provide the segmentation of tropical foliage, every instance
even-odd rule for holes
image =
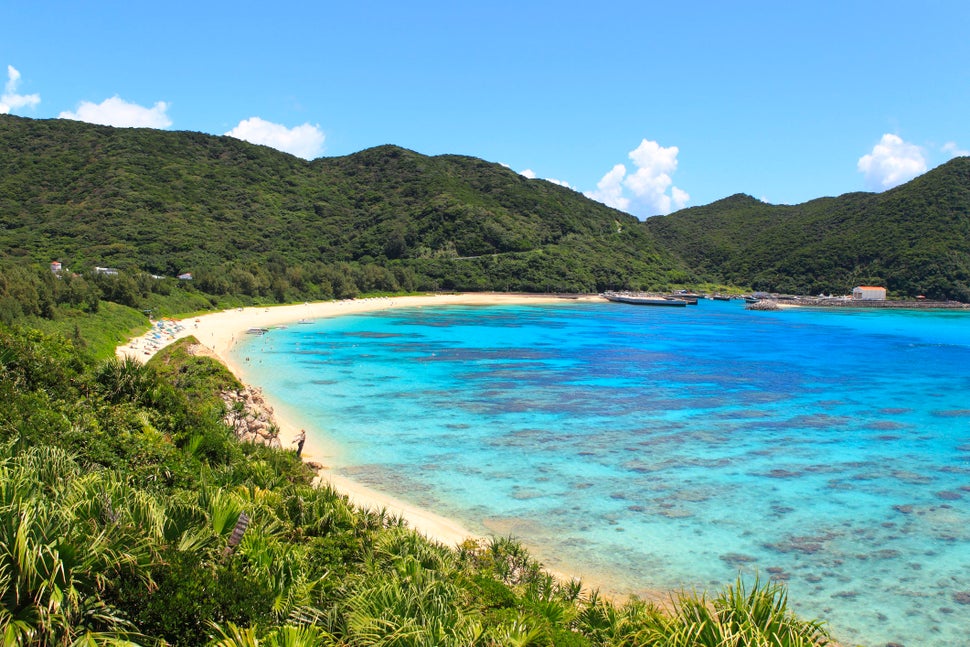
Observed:
[[[637,600],[616,604],[574,582],[553,579],[514,539],[498,538],[449,548],[425,539],[385,512],[357,510],[334,489],[312,485],[313,474],[292,452],[238,442],[221,420],[225,411],[218,391],[239,387],[234,377],[213,360],[188,353],[189,337],[144,365],[130,361],[92,361],[70,341],[29,330],[2,328],[0,332],[0,630],[5,645],[344,645],[470,646],[543,645],[824,645],[828,639],[818,625],[793,617],[781,586],[739,582],[711,600],[693,594],[675,597],[671,612]]]

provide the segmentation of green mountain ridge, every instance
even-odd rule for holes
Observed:
[[[905,184],[879,194],[858,192],[818,199],[797,205],[768,205],[742,193],[708,205],[648,219],[645,224],[653,235],[697,272],[728,283],[745,284],[761,290],[803,293],[843,293],[856,284],[885,285],[891,292],[909,296],[923,295],[938,299],[970,300],[970,158],[957,158]]]
[[[395,146],[381,146],[343,157],[322,158],[308,162],[274,150],[229,138],[185,132],[111,128],[60,120],[43,121],[6,117],[0,119],[0,146],[6,153],[0,163],[0,244],[7,256],[27,257],[40,264],[57,258],[69,267],[109,266],[171,276],[189,270],[197,276],[226,274],[233,267],[271,266],[277,269],[343,263],[407,267],[426,285],[464,289],[504,288],[534,290],[590,291],[622,287],[645,287],[669,281],[671,272],[685,273],[679,261],[656,246],[635,218],[590,200],[576,192],[544,181],[530,180],[502,166],[471,157],[452,155],[429,157]]]
[[[893,295],[970,301],[970,158],[957,158],[885,193],[852,193],[791,205],[768,205],[744,193],[643,222],[548,181],[528,179],[500,165],[464,155],[427,156],[389,144],[350,155],[307,160],[228,137],[189,132],[110,128],[65,120],[37,120],[1,115],[0,132],[0,261],[41,266],[55,259],[76,272],[102,266],[169,276],[191,271],[198,289],[208,294],[241,294],[278,301],[354,294],[373,290],[430,289],[596,292],[611,289],[659,290],[707,282],[778,292],[843,294],[859,283],[885,285]]]

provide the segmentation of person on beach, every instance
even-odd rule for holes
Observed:
[[[301,429],[299,434],[295,437],[294,443],[297,447],[296,453],[297,457],[301,457],[302,451],[305,441],[306,435],[305,430]]]

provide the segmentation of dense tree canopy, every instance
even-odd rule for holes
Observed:
[[[694,271],[728,283],[751,285],[754,289],[809,294],[827,293],[844,294],[860,283],[879,285],[900,296],[924,295],[931,298],[970,301],[970,157],[958,158],[906,184],[879,194],[853,193],[834,198],[824,198],[793,206],[772,206],[745,195],[736,195],[715,203],[648,220],[645,225],[664,246],[678,254]]]
[[[610,289],[659,290],[713,282],[770,291],[842,294],[861,283],[883,284],[894,295],[970,300],[970,158],[959,158],[883,194],[855,193],[788,206],[767,205],[744,194],[643,222],[544,180],[530,180],[498,164],[456,155],[429,157],[394,146],[381,146],[351,155],[308,161],[234,139],[187,132],[111,128],[64,120],[32,120],[0,114],[0,263],[41,268],[54,259],[85,279],[59,298],[92,302],[95,266],[122,269],[130,278],[98,288],[118,303],[144,305],[145,277],[193,274],[192,290],[210,297],[278,301],[354,296],[364,292],[448,289],[467,290],[592,292]],[[0,320],[13,310],[12,300],[0,300]],[[30,307],[49,313],[49,302]]]
[[[680,262],[656,245],[636,219],[546,181],[528,179],[500,165],[455,155],[428,157],[395,146],[383,146],[348,156],[307,161],[231,138],[144,129],[116,129],[63,120],[40,121],[0,115],[0,255],[41,265],[55,259],[78,274],[99,266],[171,277],[189,271],[200,290],[210,294],[240,294],[279,300],[354,295],[357,291],[426,289],[595,291],[607,288],[658,288],[691,276]]]

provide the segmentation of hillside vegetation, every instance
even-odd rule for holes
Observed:
[[[736,195],[714,203],[647,220],[645,226],[664,246],[678,254],[696,273],[727,283],[749,285],[758,290],[811,294],[828,293],[843,294],[857,284],[881,285],[897,295],[970,301],[970,157],[953,160],[901,186],[879,194],[853,193],[791,206],[768,205],[746,195]]]
[[[680,261],[656,245],[637,219],[543,180],[529,180],[500,165],[460,156],[429,157],[394,146],[382,146],[352,155],[309,161],[227,137],[146,129],[116,129],[63,120],[40,121],[0,115],[0,248],[4,257],[44,264],[57,259],[74,272],[105,266],[171,277],[190,271],[199,290],[211,294],[241,294],[278,300],[352,295],[375,290],[452,289],[586,292],[622,288],[656,288],[692,279]]]
[[[958,158],[906,184],[880,194],[856,193],[794,205],[768,205],[743,194],[643,222],[549,182],[526,178],[498,164],[456,154],[430,157],[394,146],[382,146],[346,156],[308,161],[235,139],[188,132],[111,128],[64,120],[37,120],[0,116],[0,263],[42,266],[55,259],[82,276],[98,265],[168,277],[190,271],[194,290],[207,295],[276,301],[353,296],[363,292],[437,289],[566,292],[595,292],[610,289],[658,290],[709,283],[795,293],[845,293],[857,284],[884,284],[893,295],[970,300],[970,158]]]

